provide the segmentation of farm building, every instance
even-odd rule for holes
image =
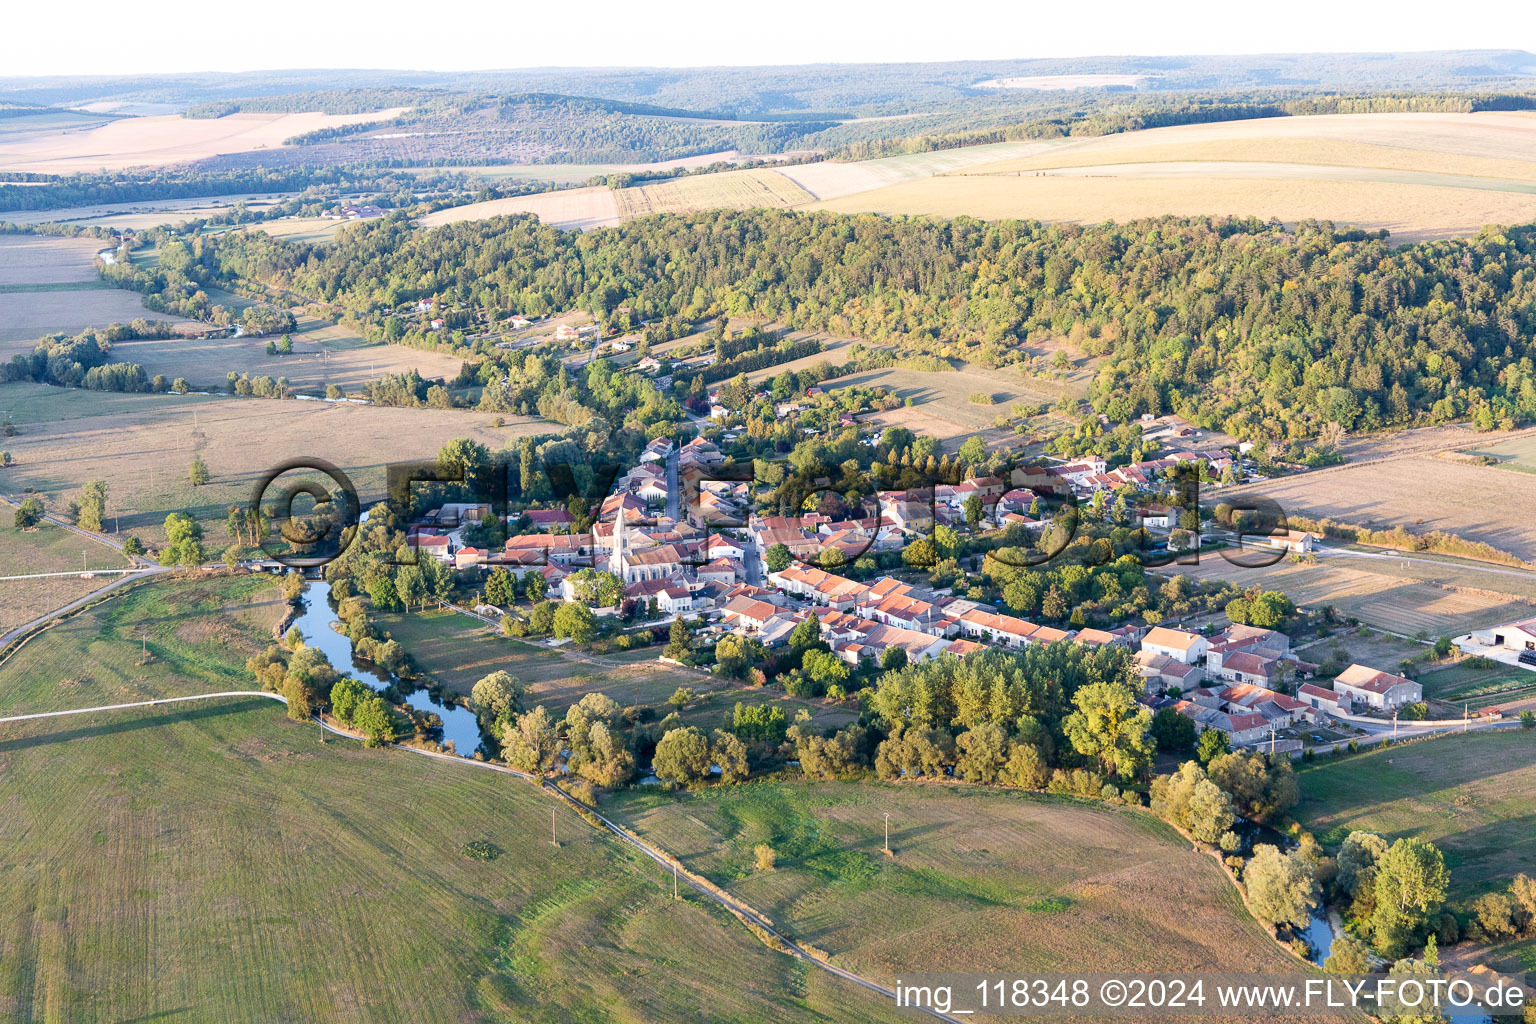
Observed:
[[[1475,631],[1470,635],[1473,641],[1484,646],[1496,646],[1515,651],[1536,651],[1536,618],[1519,621],[1489,629]]]

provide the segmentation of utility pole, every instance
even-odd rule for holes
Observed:
[[[884,814],[884,846],[883,851],[886,856],[892,856],[892,852],[889,845],[889,823],[890,815],[888,812]]]
[[[1394,709],[1393,724],[1393,732],[1392,736],[1394,743],[1397,738],[1398,714],[1397,711]]]
[[[556,808],[551,808],[551,843],[552,847],[558,848],[559,844],[556,838]]]
[[[1467,731],[1469,720],[1469,702],[1464,702],[1464,708],[1463,731]]]
[[[674,871],[674,900],[680,900],[678,876],[678,868],[676,862],[672,864]]]

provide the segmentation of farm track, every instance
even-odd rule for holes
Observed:
[[[817,957],[777,930],[769,918],[743,902],[692,877],[677,874],[677,881],[686,883],[695,893],[716,904],[741,921],[766,945],[895,1002],[895,990]],[[502,765],[393,743],[391,748],[435,759],[497,772],[535,784],[543,791],[568,806],[590,823],[595,820],[603,830],[664,868],[676,870],[679,861],[662,849],[640,838],[558,788],[546,779]],[[95,707],[0,717],[0,725],[93,713],[114,712],[203,700],[260,698],[287,704],[287,698],[274,692],[244,690],[165,698]],[[316,717],[315,721],[328,733],[357,741],[363,737]],[[959,1018],[930,1009],[919,1007],[928,1016],[954,1024],[963,1024]]]

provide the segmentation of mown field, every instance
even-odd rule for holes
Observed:
[[[967,167],[835,198],[816,207],[844,212],[1069,220],[1087,223],[1164,215],[1234,215],[1295,220],[1313,217],[1389,231],[1397,241],[1469,235],[1488,223],[1520,223],[1529,219],[1536,190],[1536,121],[1522,114],[1381,114],[1275,118],[1165,128],[1068,141],[1045,151]]]
[[[1295,965],[1246,914],[1235,891],[1213,862],[1146,813],[978,788],[763,781],[684,794],[632,791],[604,799],[604,810],[682,858],[683,862],[765,911],[788,933],[832,954],[833,962],[886,978],[904,972],[1056,971],[1279,970]],[[779,857],[771,873],[754,869],[753,850],[759,842],[773,846]],[[882,855],[884,814],[889,813],[892,859]]]
[[[1015,403],[1052,405],[1064,394],[1085,395],[1087,379],[1063,382],[1047,381],[1023,376],[1016,368],[988,369],[974,364],[952,372],[932,373],[896,367],[863,372],[825,382],[822,387],[884,387],[914,405],[868,417],[874,422],[902,426],[943,439],[991,427],[999,416],[1010,416]],[[971,402],[972,394],[991,396],[992,404]]]
[[[30,531],[16,531],[10,527],[14,506],[0,504],[0,577],[72,571],[127,568],[129,561],[114,549],[47,522]],[[0,634],[19,626],[94,590],[110,581],[111,577],[89,579],[79,576],[61,576],[36,579],[0,579]]]
[[[623,705],[648,705],[656,708],[659,717],[675,709],[665,702],[682,686],[696,691],[699,697],[679,710],[688,724],[717,729],[738,701],[749,705],[770,702],[781,704],[790,720],[801,707],[809,708],[819,724],[838,727],[857,717],[855,712],[788,697],[779,690],[758,690],[719,685],[707,677],[662,666],[656,660],[661,647],[597,656],[578,655],[584,661],[526,642],[501,637],[498,631],[454,612],[386,613],[375,617],[379,627],[404,646],[419,668],[453,691],[468,696],[475,682],[493,671],[506,670],[528,686],[527,706],[543,705],[557,716],[587,693],[602,692]]]
[[[620,218],[614,191],[604,186],[568,189],[486,201],[441,210],[421,218],[418,223],[425,228],[521,213],[532,213],[546,224],[565,229],[581,228],[585,229],[616,224]]]
[[[771,169],[753,169],[680,177],[620,190],[615,193],[620,217],[625,219],[659,213],[682,213],[710,209],[788,208],[813,201],[815,197],[784,174]]]
[[[1217,554],[1205,554],[1197,566],[1178,566],[1177,571],[1200,580],[1282,590],[1298,604],[1312,609],[1331,604],[1342,615],[1354,617],[1375,628],[1412,636],[1422,631],[1429,637],[1461,635],[1474,629],[1536,615],[1536,603],[1491,590],[1459,589],[1431,582],[1439,572],[1437,565],[1416,560],[1360,558],[1327,555],[1314,564],[1299,564],[1286,559],[1268,568],[1235,568]]]
[[[379,407],[314,402],[187,395],[106,394],[14,382],[0,386],[0,410],[8,410],[19,432],[4,442],[18,464],[4,471],[5,486],[11,494],[35,487],[50,510],[63,510],[88,479],[103,479],[109,486],[108,511],[120,517],[121,529],[151,543],[162,538],[165,514],[181,510],[206,523],[205,546],[216,553],[229,541],[223,524],[230,504],[247,505],[262,474],[290,459],[315,455],[347,472],[365,501],[381,496],[389,463],[434,457],[444,443],[458,437],[471,437],[496,450],[523,434],[554,432],[554,426],[534,418],[506,416],[503,428],[490,427],[491,415],[461,411]],[[186,476],[194,453],[200,454],[212,475],[209,484],[194,489]]]
[[[137,293],[111,288],[98,280],[94,254],[107,244],[96,239],[14,235],[0,237],[0,359],[7,360],[17,352],[30,352],[34,340],[52,331],[76,332],[84,328],[150,316]],[[184,317],[156,316],[174,322],[184,322]]]
[[[123,341],[113,344],[113,358],[139,363],[150,376],[183,377],[195,388],[225,388],[227,372],[287,378],[292,387],[321,395],[330,383],[350,392],[360,389],[366,381],[415,369],[424,377],[455,377],[462,362],[449,354],[386,344],[370,344],[349,330],[309,315],[299,316],[299,330],[291,335],[294,351],[290,354],[266,355],[266,344],[277,337],[183,338]]]
[[[1489,890],[1504,888],[1516,873],[1536,874],[1536,732],[1516,728],[1469,733],[1377,749],[1349,758],[1300,766],[1302,801],[1294,815],[1326,845],[1338,845],[1352,829],[1374,830],[1392,839],[1411,835],[1433,842],[1444,851],[1451,874],[1451,898],[1464,900]],[[1525,943],[1504,952],[1523,958],[1525,970],[1536,970],[1536,944]]]
[[[558,849],[548,843],[550,799],[506,776],[395,751],[372,751],[287,720],[278,705],[254,699],[187,710],[156,709],[0,727],[0,851],[7,870],[0,872],[0,940],[11,953],[0,964],[0,1014],[13,1021],[116,1022],[184,1017],[219,1021],[456,1022],[680,1019],[704,1004],[713,1020],[883,1020],[875,1000],[768,950],[729,917],[696,900],[673,901],[663,872],[561,811]],[[0,669],[0,701],[13,706],[18,666]],[[495,859],[472,859],[463,849],[468,842],[488,844]],[[95,697],[77,688],[66,705]]]

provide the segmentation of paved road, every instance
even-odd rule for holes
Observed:
[[[114,580],[82,597],[29,622],[0,636],[0,651],[15,640],[52,620],[72,612],[97,599],[104,594],[132,583],[158,575],[176,571],[174,567],[151,566],[120,576]]]
[[[580,803],[545,779],[501,765],[397,744],[392,744],[395,749],[418,755],[509,775],[535,783],[546,793],[601,824],[613,837],[637,850],[662,867],[674,871],[675,859],[659,848],[635,836],[595,810]],[[894,1001],[895,993],[892,989],[818,958],[775,929],[769,920],[746,904],[722,895],[711,888],[688,877],[676,875],[677,879],[702,897],[721,906],[760,929],[782,946],[783,951],[840,978]],[[1,724],[103,712],[110,712],[203,700],[261,698],[288,704],[282,695],[265,691],[224,691],[215,693],[158,699],[87,708],[0,717]],[[332,734],[357,739],[358,735],[337,728],[318,718],[318,724]],[[930,1016],[954,1024],[961,1024],[960,1018],[926,1009]]]

